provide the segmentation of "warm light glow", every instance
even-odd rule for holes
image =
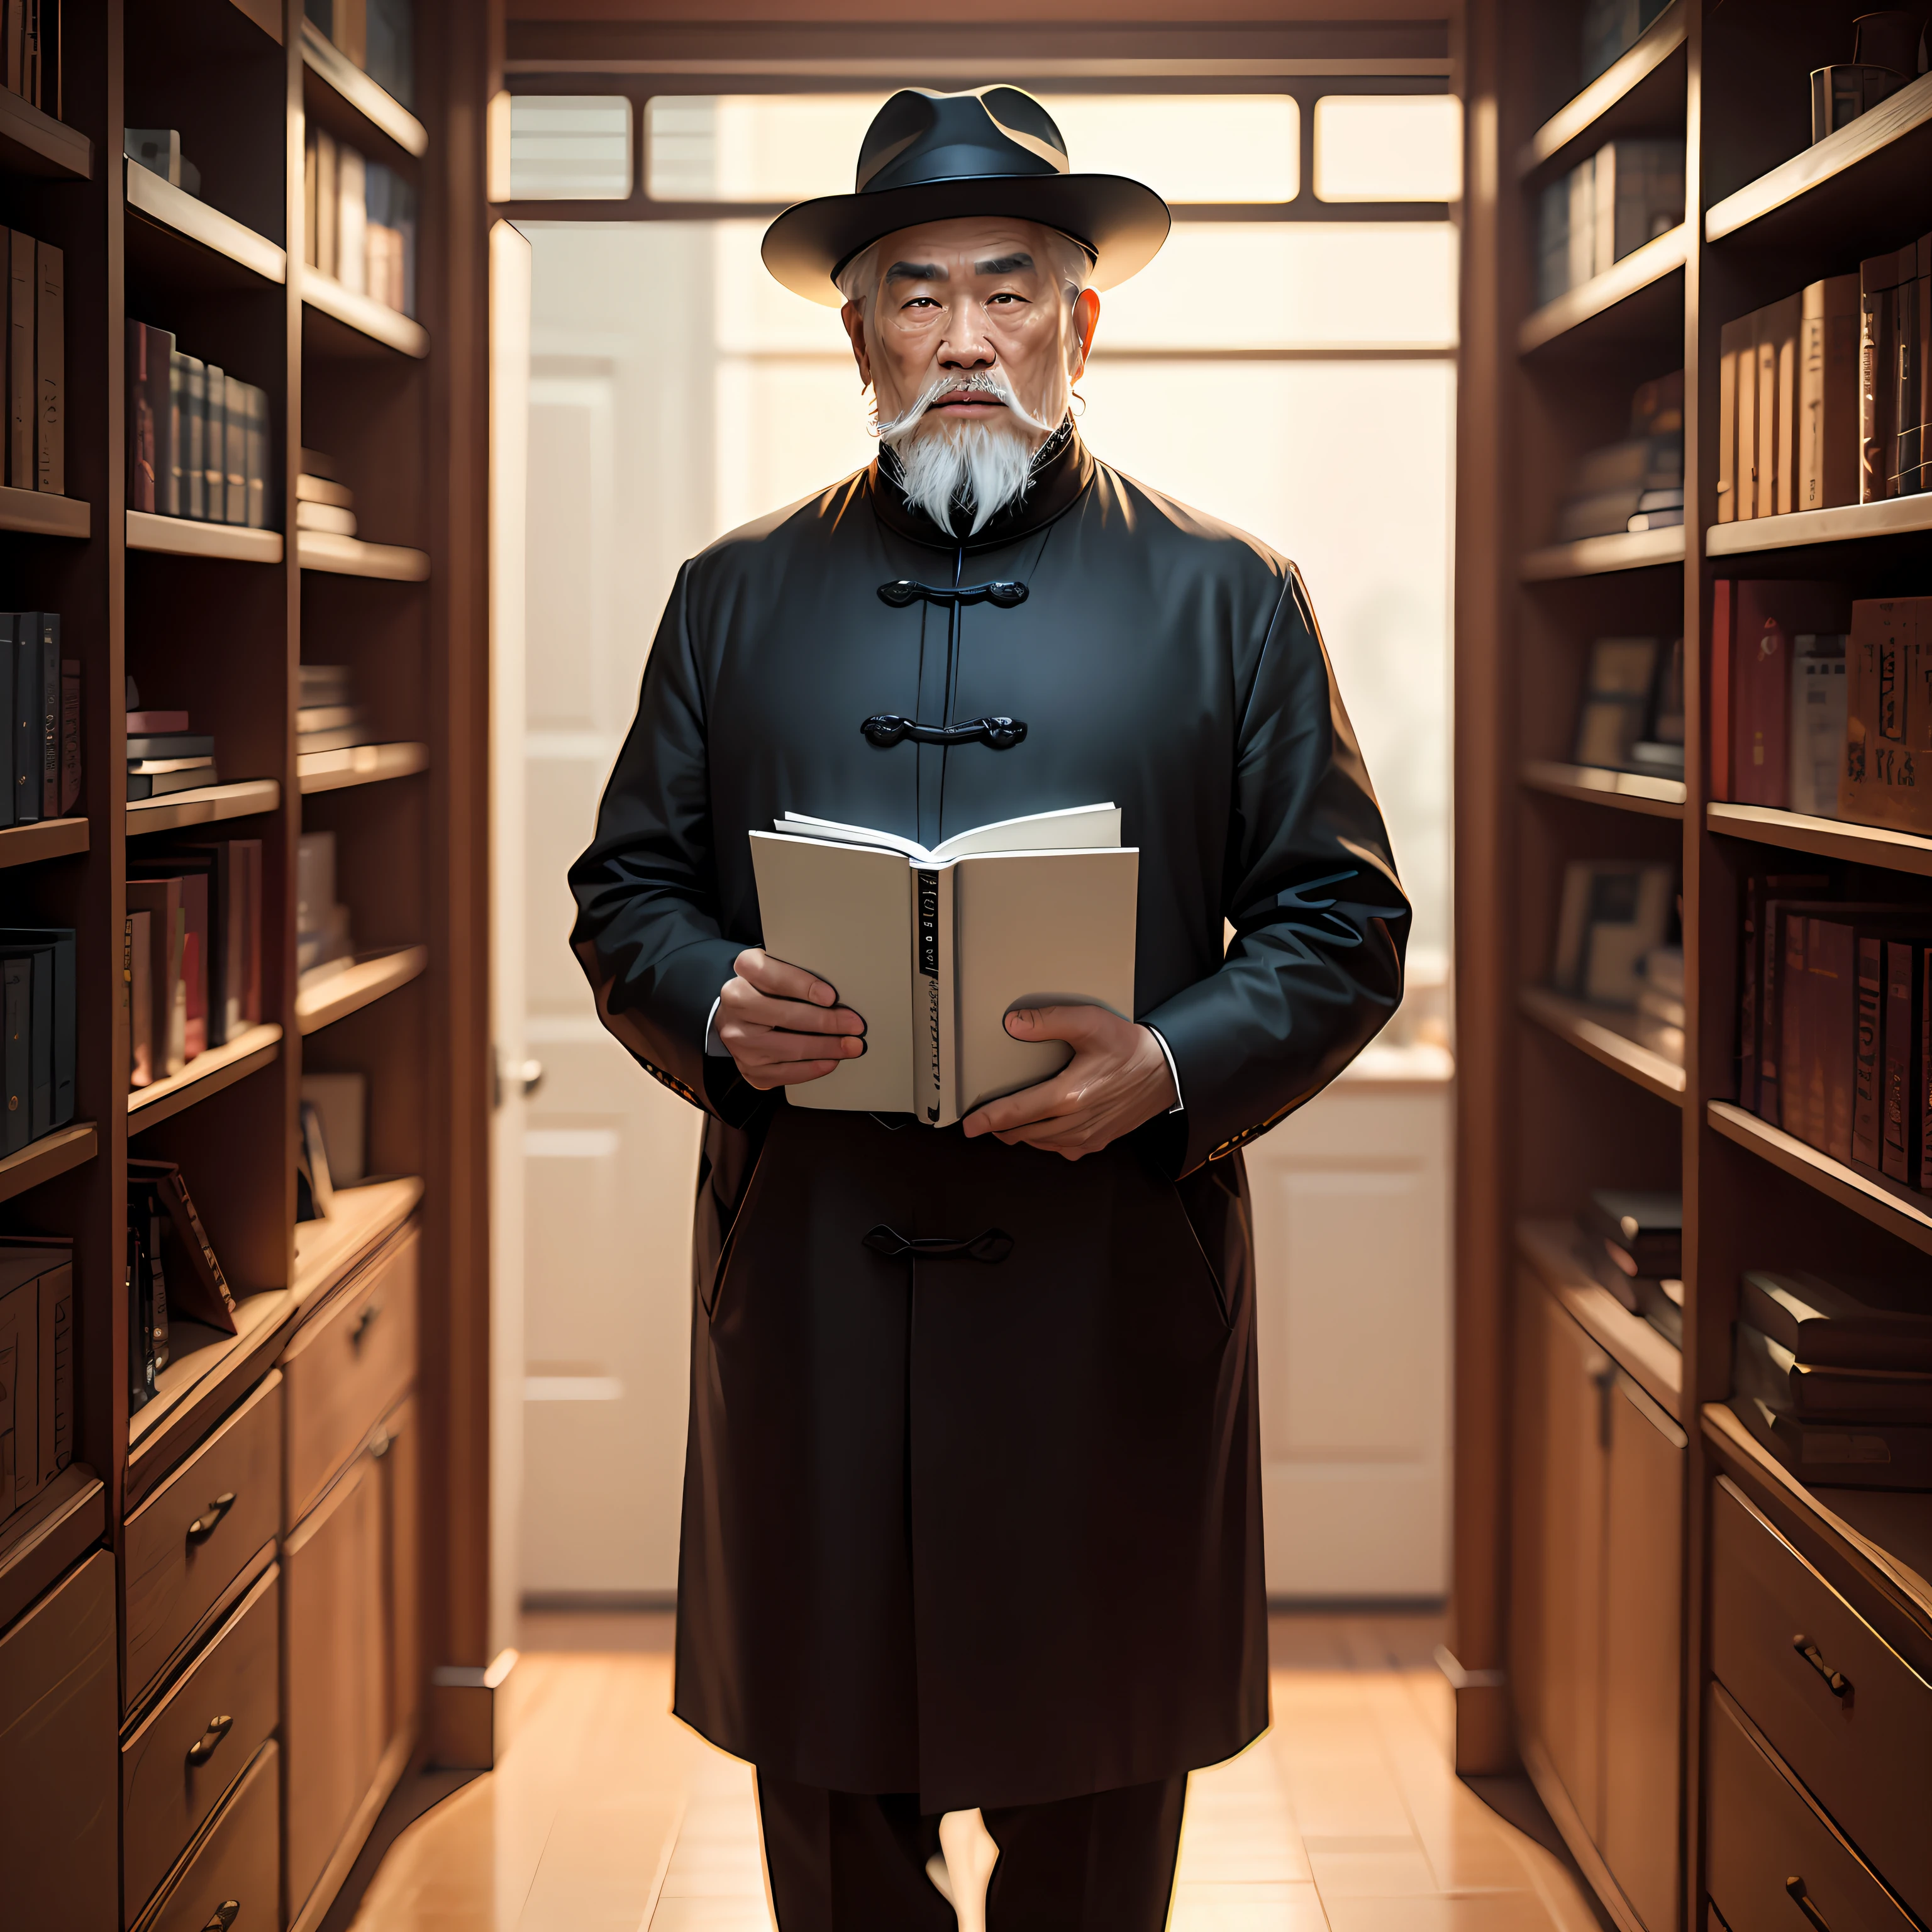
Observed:
[[[1448,94],[1384,96],[1333,95],[1317,100],[1314,118],[1314,192],[1323,201],[1454,201],[1461,196],[1461,104]]]
[[[625,200],[631,194],[633,179],[632,106],[626,96],[550,95],[513,95],[510,102],[508,199],[528,200]]]

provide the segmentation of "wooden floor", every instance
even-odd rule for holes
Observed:
[[[1570,1868],[1454,1778],[1449,1768],[1450,1692],[1430,1658],[1440,1626],[1432,1617],[1291,1615],[1272,1620],[1274,1730],[1240,1758],[1192,1778],[1170,1932],[1598,1932],[1599,1921]],[[670,1718],[668,1618],[594,1616],[528,1619],[508,1748],[497,1771],[460,1787],[396,1838],[363,1893],[356,1932],[771,1932],[749,1768],[703,1743]],[[1490,1790],[1502,1810],[1547,1833],[1526,1786],[1504,1780]]]

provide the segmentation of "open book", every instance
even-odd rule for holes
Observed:
[[[1005,1032],[1004,1016],[1012,1008],[1080,1003],[1132,1017],[1138,850],[1121,848],[1119,808],[1098,805],[1005,820],[956,836],[931,850],[898,836],[787,813],[773,832],[750,834],[765,950],[824,978],[866,1022],[866,1052],[822,1078],[784,1089],[794,1106],[913,1114],[934,1126],[950,1125],[986,1101],[1046,1079],[1066,1064],[1072,1050],[1064,1042],[1021,1042]]]

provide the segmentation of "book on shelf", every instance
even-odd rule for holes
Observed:
[[[1739,1318],[1798,1359],[1814,1366],[1932,1373],[1932,1309],[1919,1283],[1839,1275],[1830,1278],[1797,1270],[1750,1270],[1740,1281]]]
[[[1682,139],[1622,138],[1609,142],[1544,188],[1539,206],[1537,244],[1538,304],[1547,304],[1681,224],[1684,216],[1684,148]]]
[[[1631,637],[1597,638],[1589,646],[1574,752],[1574,761],[1580,765],[1682,778],[1684,772],[1683,736],[1682,640]]]
[[[1742,1320],[1736,1324],[1732,1370],[1733,1394],[1756,1400],[1775,1413],[1813,1422],[1900,1424],[1932,1426],[1932,1373],[1888,1366],[1844,1366],[1808,1363],[1750,1324]]]
[[[128,1083],[131,1090],[148,1086],[158,1076],[155,1057],[151,947],[152,914],[146,909],[128,911],[124,916],[121,995],[129,1045]]]
[[[303,1072],[299,1095],[304,1108],[313,1107],[318,1118],[334,1186],[355,1186],[366,1178],[368,1076],[358,1072]]]
[[[384,164],[369,160],[358,151],[320,128],[310,127],[304,154],[305,258],[308,266],[352,294],[364,295],[398,313],[413,316],[416,310],[417,218],[414,186]]]
[[[1826,818],[1838,817],[1839,772],[1847,727],[1847,635],[1798,632],[1792,638],[1787,730],[1789,760],[1786,806],[1795,812]]]
[[[172,1161],[130,1158],[128,1166],[130,1202],[138,1202],[159,1238],[158,1250],[168,1282],[170,1310],[230,1334],[236,1332],[235,1298],[194,1203],[178,1165]]]
[[[329,1218],[334,1206],[334,1187],[325,1129],[320,1112],[313,1102],[304,1099],[299,1102],[296,1158],[296,1219],[298,1222]]]
[[[1681,1195],[1660,1192],[1616,1189],[1592,1190],[1579,1220],[1584,1231],[1601,1244],[1622,1272],[1628,1276],[1644,1274],[1677,1276],[1682,1274],[1682,1201]]]
[[[151,1189],[138,1188],[130,1181],[128,1191],[126,1217],[127,1262],[126,1285],[128,1298],[129,1390],[130,1412],[145,1406],[155,1395],[157,1379],[171,1358],[171,1313],[163,1238],[164,1211],[157,1194]]]
[[[1798,667],[1813,656],[1828,656],[1847,628],[1849,604],[1841,586],[1798,580],[1718,579],[1713,596],[1712,765],[1713,796],[1738,802],[1790,809],[1794,759],[1809,759],[1816,751],[1808,695],[1800,749],[1793,752],[1793,686],[1804,687],[1810,674]],[[1807,766],[1806,792],[1816,802],[1816,775]],[[1810,638],[1802,662],[1795,640]]]
[[[1738,1394],[1730,1406],[1753,1435],[1792,1474],[1808,1485],[1910,1490],[1932,1490],[1932,1427],[1876,1422],[1816,1421],[1778,1412],[1757,1396]]]
[[[1132,1012],[1138,849],[1121,846],[1119,808],[1097,805],[998,822],[959,834],[930,850],[900,836],[788,812],[770,832],[750,834],[762,932],[768,950],[824,978],[867,1022],[866,1052],[819,1080],[787,1090],[789,1102],[800,1106],[914,1114],[929,1126],[946,1126],[986,1101],[1052,1077],[1071,1057],[1066,1043],[1020,1042],[1006,1032],[1004,1016],[1016,1008],[1048,1004],[1096,1004],[1129,1018]]]
[[[406,107],[413,101],[413,0],[304,0],[304,13],[346,58]]]
[[[1932,316],[1932,235],[1863,260],[1860,266],[1859,409],[1859,501],[1872,502],[1918,493],[1928,486],[1923,463],[1928,397],[1923,377]]]
[[[1642,986],[1642,963],[1646,955],[1666,941],[1672,922],[1676,874],[1669,866],[1618,860],[1574,860],[1565,868],[1551,978],[1555,991],[1599,1004],[1634,1007]]]
[[[130,318],[126,325],[128,508],[150,513],[245,527],[271,527],[274,505],[268,403],[266,391],[179,350],[172,333]]]
[[[75,932],[68,928],[0,928],[0,957],[7,970],[5,1152],[14,1153],[74,1120],[75,1110],[77,1025]]]
[[[14,488],[64,494],[65,412],[64,255],[59,248],[19,230],[0,230],[8,269],[6,382],[8,433],[4,482]]]
[[[74,1304],[71,1241],[52,1238],[0,1238],[0,1523],[32,1502],[73,1460],[74,1435]]]
[[[135,1044],[129,1082],[136,1088],[181,1072],[203,1052],[227,1044],[261,1018],[261,840],[231,839],[179,847],[145,856],[128,865],[127,956],[131,959],[137,947],[131,921],[136,914],[148,916],[146,1015],[130,1028]],[[139,1041],[148,1041],[147,1078],[142,1078]],[[138,976],[130,970],[128,997],[136,1000]]]
[[[1683,396],[1682,371],[1641,385],[1634,394],[1628,434],[1619,442],[1587,450],[1574,464],[1566,494],[1558,504],[1553,541],[1561,542],[1682,524],[1683,503]]]
[[[1838,815],[1850,820],[1912,832],[1932,832],[1932,766],[1927,762],[1932,743],[1932,704],[1923,680],[1932,663],[1932,598],[1861,599],[1853,604],[1847,650],[1846,735],[1839,788]]]
[[[38,488],[34,451],[37,392],[34,374],[34,340],[37,305],[34,238],[16,230],[8,232],[8,442],[5,480],[10,487],[30,490]]]
[[[1766,946],[1774,906],[1781,900],[1822,899],[1828,893],[1832,882],[1826,874],[1776,872],[1756,863],[1748,867],[1742,881],[1738,954],[1739,982],[1736,1089],[1740,1103],[1751,1112],[1763,1112],[1760,1105],[1760,1055],[1766,1050],[1760,1030],[1760,1018],[1774,1001],[1775,962],[1772,962],[1770,997],[1766,993]],[[1776,1077],[1774,1042],[1770,1050],[1774,1083]]]

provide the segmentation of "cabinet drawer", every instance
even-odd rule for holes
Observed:
[[[274,1372],[128,1521],[125,1534],[125,1697],[129,1709],[259,1551],[276,1536],[280,1508],[283,1387],[280,1376]]]
[[[273,1566],[253,1587],[181,1679],[123,1746],[122,1755],[124,1922],[129,1924],[261,1744],[276,1729],[279,1708],[279,1570]]]
[[[1912,1922],[1786,1771],[1750,1734],[1722,1686],[1713,1686],[1710,1694],[1706,1790],[1706,1883],[1710,1896],[1726,1925],[1749,1932],[1814,1932],[1820,1922],[1833,1932],[1912,1932]]]
[[[1862,1855],[1922,1918],[1932,1914],[1932,1688],[1729,1481],[1719,1478],[1712,1508],[1712,1623],[1713,1673]]]
[[[217,1815],[214,1824],[166,1891],[140,1922],[138,1932],[206,1932],[211,1923],[232,1928],[233,1932],[275,1932],[280,1923],[279,1753],[272,1738],[262,1746]]]
[[[287,1508],[284,1528],[292,1530],[414,1378],[420,1234],[411,1226],[382,1249],[323,1312],[299,1330],[280,1360],[287,1386]]]

